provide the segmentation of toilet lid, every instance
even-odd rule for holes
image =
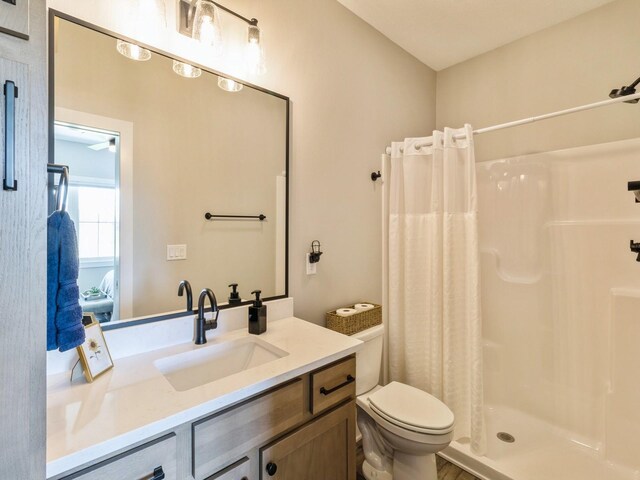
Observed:
[[[438,399],[423,391],[402,383],[393,382],[374,393],[369,397],[370,406],[377,413],[392,423],[408,429],[436,433],[444,433],[451,430],[454,422],[454,416],[450,409]]]

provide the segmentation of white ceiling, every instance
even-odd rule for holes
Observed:
[[[401,47],[435,70],[443,69],[589,11],[614,0],[337,0],[342,4]]]
[[[113,135],[95,131],[56,123],[54,127],[54,134],[56,139],[88,145],[98,144],[99,143],[107,142],[115,136]]]

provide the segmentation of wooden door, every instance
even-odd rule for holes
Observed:
[[[0,472],[5,479],[45,479],[46,299],[46,211],[47,113],[45,0],[30,0],[29,5],[30,40],[25,40],[0,33],[0,146]],[[3,90],[8,81],[16,86],[18,95],[15,99],[15,175],[17,190],[4,190],[5,145],[7,141],[7,123],[5,116],[7,97]]]
[[[355,402],[352,401],[320,417],[299,429],[263,448],[260,455],[261,480],[356,480],[355,455]]]

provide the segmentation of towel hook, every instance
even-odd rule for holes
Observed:
[[[68,191],[69,182],[68,167],[63,165],[60,181],[58,186],[57,197],[57,209],[62,212],[66,211]],[[60,192],[63,187],[64,189],[63,193]]]
[[[48,163],[47,168],[48,173],[57,174],[61,175],[60,181],[56,190],[56,211],[66,211],[67,199],[69,184],[69,167],[65,165],[55,164]]]

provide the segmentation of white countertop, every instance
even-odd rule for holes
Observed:
[[[269,322],[267,333],[260,335],[261,339],[289,353],[289,355],[259,366],[183,392],[176,391],[153,363],[156,359],[248,336],[246,328],[218,334],[208,332],[209,343],[202,347],[186,343],[116,360],[114,368],[91,384],[81,383],[70,384],[68,372],[48,377],[47,397],[47,479],[90,462],[140,441],[205,415],[225,408],[242,400],[355,352],[361,347],[360,341],[293,317]]]

